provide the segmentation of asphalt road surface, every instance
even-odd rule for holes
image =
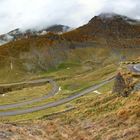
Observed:
[[[47,99],[55,95],[59,90],[59,88],[57,84],[51,79],[38,79],[40,80],[36,80],[25,82],[16,83],[12,84],[4,84],[1,86],[10,86],[15,85],[13,86],[22,84],[26,83],[27,84],[36,84],[45,83],[49,82],[52,86],[52,90],[48,93],[46,94],[48,95],[42,96],[42,97],[30,100],[18,103],[4,105],[0,105],[0,110],[11,109],[11,108],[15,108],[31,104],[42,101],[42,100]]]
[[[128,69],[133,72],[136,73],[140,73],[140,64],[136,64],[134,65],[128,65]]]
[[[136,64],[138,65],[134,65],[133,67],[136,71],[140,72],[140,64]]]
[[[0,117],[8,116],[12,116],[25,114],[34,112],[42,110],[49,108],[58,106],[64,104],[73,100],[89,93],[97,89],[110,82],[114,80],[114,76],[113,78],[110,78],[104,81],[103,81],[100,83],[86,89],[75,94],[70,96],[63,99],[61,99],[57,101],[45,104],[44,105],[35,107],[22,110],[17,110],[2,112],[0,112]]]

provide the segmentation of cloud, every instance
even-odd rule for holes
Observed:
[[[35,29],[41,28],[52,25],[53,24],[63,24],[68,25],[73,27],[77,27],[83,24],[84,24],[94,16],[99,14],[102,12],[114,12],[120,14],[126,15],[131,17],[140,19],[140,1],[138,0],[0,0],[0,34],[4,33],[16,28],[20,28],[24,29],[31,28],[37,28]]]

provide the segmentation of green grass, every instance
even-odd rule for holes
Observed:
[[[112,76],[114,74],[115,68],[115,66],[113,69],[113,65],[108,65],[110,66],[105,67],[102,69],[94,71],[92,71],[85,73],[85,72],[77,74],[77,72],[70,69],[64,69],[60,71],[56,71],[60,74],[57,74],[58,76],[63,75],[65,77],[73,73],[73,77],[69,79],[69,78],[65,80],[62,79],[62,80],[57,81],[58,85],[63,89],[58,94],[53,97],[48,99],[44,99],[43,101],[31,104],[23,107],[17,108],[15,109],[24,109],[37,106],[39,105],[39,106],[47,103],[56,101],[57,100],[62,99],[76,93],[89,87],[95,84],[99,83],[103,80],[107,79],[107,78]],[[24,96],[24,89],[23,91],[21,90],[20,94],[22,97],[26,97],[26,93]],[[15,98],[15,102],[16,102],[18,97],[16,97],[18,95],[14,93],[12,94],[14,94],[16,98]],[[38,91],[38,93],[40,89],[43,90],[41,93],[46,92],[43,89],[39,88]],[[8,101],[4,100],[3,103],[5,103]],[[25,91],[26,92],[28,89],[25,90]],[[81,66],[80,69],[82,69]],[[18,90],[17,93],[19,92]],[[54,73],[56,74],[56,72]],[[56,77],[58,78],[60,77]],[[60,73],[61,71],[61,74]]]
[[[106,93],[110,91],[111,93],[113,88],[114,82],[115,81],[112,82],[107,84],[103,86],[99,89],[99,92],[104,93]]]
[[[114,75],[115,69],[116,69],[115,65],[109,65],[99,70],[89,70],[82,66],[76,66],[73,66],[68,69],[66,68],[64,68],[58,71],[56,71],[49,73],[44,73],[38,76],[39,77],[49,77],[49,76],[57,78],[55,79],[59,79],[57,82],[58,84],[62,89],[56,96],[43,101],[39,102],[19,108],[10,109],[8,110],[13,110],[26,109],[32,107],[43,105],[50,102],[54,102],[55,101],[66,97],[76,93],[93,85],[99,83],[103,80]],[[37,112],[32,113],[23,115],[8,117],[1,118],[2,121],[6,120],[6,121],[10,120],[9,121],[21,120],[24,118],[25,120],[39,118],[45,115],[50,114],[54,112],[58,112],[67,108],[66,106],[68,104],[66,104],[53,108],[51,108]],[[25,96],[23,91],[27,91],[29,89],[25,89],[20,91],[21,97],[26,97],[27,94],[25,92]],[[72,100],[69,104],[73,104],[73,106],[77,106],[76,105]],[[16,92],[20,92],[18,91],[14,92],[13,93],[16,98]],[[10,98],[8,102],[14,102]],[[5,101],[3,101],[3,104],[7,102],[5,97]],[[65,79],[62,78],[65,77],[69,77]],[[75,83],[78,83],[76,86]],[[39,89],[42,88],[41,86]],[[34,78],[36,77],[31,77]],[[76,98],[75,101],[77,100]],[[80,68],[80,72],[79,70]],[[28,91],[27,93],[29,93]]]
[[[45,95],[47,95],[47,93],[51,90],[52,86],[50,84],[46,84],[46,85],[36,87],[28,88],[24,88],[24,89],[11,92],[6,93],[4,97],[1,95],[0,96],[1,96],[0,101],[0,105],[9,104],[14,103],[23,102],[27,100],[30,100],[41,97]]]
[[[116,74],[116,71],[118,67],[119,57],[112,54],[112,56],[106,57],[107,54],[108,56],[108,51],[104,52],[102,48],[102,51],[98,51],[93,58],[92,54],[98,50],[96,49],[92,49],[95,51],[91,52],[90,53],[91,49],[87,48],[85,52],[85,56],[81,56],[83,53],[82,49],[78,49],[81,51],[74,53],[73,50],[70,53],[69,59],[70,61],[63,62],[61,63],[55,68],[50,69],[46,72],[42,72],[38,74],[34,75],[32,74],[29,76],[24,76],[25,74],[22,77],[18,76],[21,78],[20,80],[28,77],[28,79],[35,79],[45,77],[50,77],[54,79],[62,89],[56,96],[43,101],[39,102],[19,108],[15,108],[16,110],[21,109],[26,109],[32,107],[43,105],[47,103],[55,101],[69,96],[89,87],[102,81]],[[22,90],[14,92],[7,94],[9,96],[0,99],[2,105],[3,104],[12,103],[25,100],[29,98],[31,99],[35,97],[39,97],[43,95],[44,95],[44,86],[37,89],[32,89],[33,91],[37,91],[32,94],[30,94],[31,90],[28,90],[29,88]],[[58,112],[65,109],[65,104],[54,108],[50,108],[46,110],[41,111],[28,114],[10,117],[5,118],[12,121],[16,120],[29,119],[39,118],[49,113]],[[112,90],[113,82],[108,84],[107,84],[99,89],[97,90],[102,93],[104,95]],[[69,103],[75,106],[77,106],[76,102],[81,102],[85,103],[81,100],[86,100],[86,99],[90,101],[87,94],[87,96],[82,97],[71,102]],[[95,93],[93,91],[91,99],[93,100],[97,100],[98,96],[102,96],[102,94],[101,95],[97,95],[97,98],[93,98],[95,97]],[[102,54],[106,53],[105,56]],[[101,57],[96,57],[99,55]],[[77,58],[79,58],[79,62],[78,60]],[[88,60],[89,64],[86,60]],[[86,56],[89,55],[88,57]],[[14,79],[13,77],[12,80]]]
[[[70,112],[71,116],[74,111],[74,115],[81,115],[83,114],[77,114],[77,112],[81,111],[81,109],[88,104],[90,105],[91,101],[95,101],[100,97],[103,95],[98,95],[92,92],[87,95],[81,97],[63,105],[62,105],[55,107],[50,108],[36,112],[31,113],[27,114],[20,115],[7,117],[1,117],[0,120],[2,122],[14,122],[26,120],[31,120],[29,119],[33,120],[36,119],[43,118],[43,116],[49,115],[54,113],[57,112],[58,112],[68,109],[68,106],[72,106],[75,107],[75,110]],[[69,121],[71,120],[68,120],[68,117],[67,120],[64,121]],[[87,109],[93,108],[92,107],[91,105],[90,108]],[[82,119],[83,116],[81,116]],[[84,109],[83,111],[85,111]],[[86,113],[88,113],[87,111]]]
[[[54,102],[55,101],[66,97],[76,93],[92,85],[99,83],[103,80],[114,74],[115,68],[113,65],[109,65],[101,70],[94,70],[96,71],[91,70],[87,72],[87,69],[85,72],[85,68],[81,67],[78,68],[82,71],[79,71],[77,70],[78,66],[71,67],[70,69],[61,69],[60,71],[56,71],[51,73],[45,73],[42,75],[39,76],[41,77],[45,75],[47,77],[51,75],[55,77],[56,78],[60,78],[60,80],[57,81],[59,85],[62,89],[56,96],[48,99],[41,102],[39,102],[26,106],[19,108],[10,109],[8,110],[13,110],[26,109],[32,107],[43,105],[50,102]],[[10,117],[7,117],[1,118],[1,121],[5,121],[4,120],[8,121],[22,120],[23,117],[25,120],[39,118],[47,114],[51,114],[51,113],[60,111],[66,109],[66,104],[53,108],[51,108],[44,110],[28,114],[23,115],[19,115]],[[62,76],[70,77],[68,76],[72,74],[72,77],[67,79],[67,77],[64,81],[63,78],[61,80],[61,75]],[[72,101],[68,104],[73,104],[73,106],[77,106],[76,105],[74,101]],[[71,86],[74,85],[77,81],[79,84],[79,85],[75,87]],[[24,93],[21,89],[21,94],[24,98]],[[5,102],[6,104],[6,100],[2,102],[4,103]],[[26,91],[28,90],[27,88]],[[75,101],[77,100],[76,98]],[[85,95],[84,97],[86,97]],[[3,111],[5,111],[4,109]],[[64,74],[66,75],[63,75]],[[72,87],[69,87],[70,86]]]

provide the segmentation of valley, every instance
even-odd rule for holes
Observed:
[[[41,35],[28,35],[27,37],[23,36],[4,44],[0,46],[0,139],[5,140],[9,140],[12,138],[18,140],[21,136],[25,139],[37,140],[35,139],[48,140],[64,139],[73,140],[112,140],[116,139],[125,140],[139,140],[140,121],[139,117],[140,107],[139,103],[140,95],[140,90],[139,86],[140,80],[140,41],[139,37],[140,33],[140,26],[139,22],[120,15],[115,15],[111,18],[104,14],[100,14],[102,15],[96,16],[85,25],[73,30],[62,33],[58,33],[59,29],[55,27],[55,32],[50,27],[51,32]],[[69,29],[67,25],[65,29]],[[61,29],[64,27],[60,25]]]

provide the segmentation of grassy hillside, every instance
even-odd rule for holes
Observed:
[[[13,79],[15,76],[17,81],[23,74],[23,78],[28,74],[31,74],[44,71],[48,71],[51,69],[57,69],[61,64],[66,63],[83,63],[89,61],[94,61],[92,63],[101,63],[103,59],[103,61],[110,61],[111,58],[115,63],[119,63],[120,61],[134,57],[137,57],[140,52],[140,40],[139,36],[140,32],[140,25],[137,21],[129,19],[134,24],[131,24],[125,20],[127,18],[120,15],[116,15],[109,19],[103,19],[99,16],[92,18],[87,24],[80,27],[74,30],[58,35],[60,34],[49,33],[45,35],[39,36],[30,36],[27,38],[23,38],[9,43],[0,47],[0,67],[3,69],[0,69],[0,77],[10,77],[12,72],[18,76],[13,75],[13,77],[8,79]],[[24,75],[25,71],[27,74]]]
[[[65,113],[60,113],[63,112],[63,107],[59,107],[59,112],[58,108],[50,111],[57,111],[59,115],[45,115],[41,119],[29,121],[16,122],[16,125],[12,124],[0,124],[0,131],[5,135],[2,137],[9,137],[15,139],[21,138],[26,139],[39,139],[46,140],[44,139],[54,140],[58,139],[63,140],[67,139],[72,140],[79,140],[83,139],[94,140],[112,140],[117,139],[126,140],[139,140],[140,136],[139,134],[140,128],[139,124],[140,124],[139,114],[140,110],[139,101],[140,97],[138,92],[133,95],[129,96],[129,98],[118,97],[112,94],[101,92],[105,94],[97,95],[92,93],[68,104],[67,106],[74,106],[76,109],[69,111]]]
[[[112,94],[113,83],[110,83],[87,95],[62,105],[37,112],[28,114],[9,117],[0,117],[0,129],[1,133],[0,138],[18,139],[22,137],[24,139],[37,139],[47,140],[45,139],[53,140],[60,139],[79,140],[83,139],[92,140],[112,140],[117,139],[126,140],[139,140],[139,122],[140,124],[139,115],[139,92],[131,95],[127,98],[122,97]],[[56,81],[61,88],[61,90],[56,96],[46,100],[29,105],[12,109],[9,110],[19,110],[42,105],[47,103],[56,101],[76,93],[86,88],[101,82],[103,80],[116,74],[120,64],[120,62],[127,60],[135,60],[136,56],[139,56],[140,50],[138,49],[114,49],[103,47],[99,48],[90,43],[88,47],[81,47],[81,43],[80,46],[73,49],[68,48],[64,49],[65,45],[47,47],[46,52],[44,51],[46,48],[35,47],[19,52],[16,49],[18,55],[13,55],[12,53],[4,59],[0,60],[7,63],[1,63],[2,69],[0,70],[1,74],[0,78],[2,82],[20,81],[23,80],[45,77],[51,77]],[[46,85],[38,87],[24,89],[22,90],[6,93],[6,97],[1,97],[2,104],[12,103],[31,99],[35,97],[39,97],[50,90],[50,85]],[[27,69],[23,63],[34,64],[37,71]],[[13,59],[13,70],[10,69],[10,59],[11,55]],[[40,60],[44,62],[43,66],[48,69],[42,69],[38,63]],[[36,49],[39,55],[35,53],[35,56],[31,57]],[[76,43],[77,47],[80,43]],[[13,51],[14,49],[12,47],[11,51]],[[29,59],[30,57],[35,59]],[[44,54],[42,59],[43,52]],[[49,53],[45,54],[49,51]]]
[[[55,96],[48,99],[44,99],[41,101],[9,109],[0,110],[2,112],[17,110],[23,110],[29,108],[40,106],[66,98],[92,86],[100,83],[104,80],[116,75],[124,66],[125,64],[125,72],[128,68],[127,62],[135,61],[140,54],[139,26],[130,26],[121,21],[109,22],[106,26],[100,21],[97,20],[97,24],[91,21],[88,24],[77,29],[61,35],[50,33],[46,35],[26,38],[11,42],[0,47],[0,83],[7,83],[42,78],[52,78],[59,86],[60,91]],[[27,114],[5,117],[0,117],[0,139],[10,139],[17,140],[21,138],[35,140],[35,139],[44,140],[94,140],[140,140],[139,130],[140,132],[140,107],[139,102],[140,100],[139,91],[136,91],[125,98],[111,92],[113,91],[114,82],[111,82],[84,96],[64,104],[54,107]],[[30,87],[0,95],[0,101],[2,105],[29,100],[43,96],[44,94],[48,94],[52,87],[51,85],[47,84],[36,87]],[[106,28],[109,23],[110,28]],[[97,29],[97,25],[100,25]],[[121,24],[123,26],[119,28]]]
[[[52,44],[51,45],[47,43],[46,37],[40,37],[38,38],[34,38],[12,42],[6,45],[0,47],[0,79],[1,83],[4,82],[8,82],[18,80],[23,80],[37,73],[44,72],[42,71],[47,72],[61,69],[63,67],[67,67],[70,65],[84,65],[88,67],[93,67],[93,69],[97,67],[105,66],[105,65],[114,63],[117,64],[121,61],[139,56],[140,49],[138,48],[124,49],[110,48],[106,46],[108,45],[103,46],[95,43],[93,42],[82,42],[84,43],[72,42],[64,41],[60,42],[56,42]]]

